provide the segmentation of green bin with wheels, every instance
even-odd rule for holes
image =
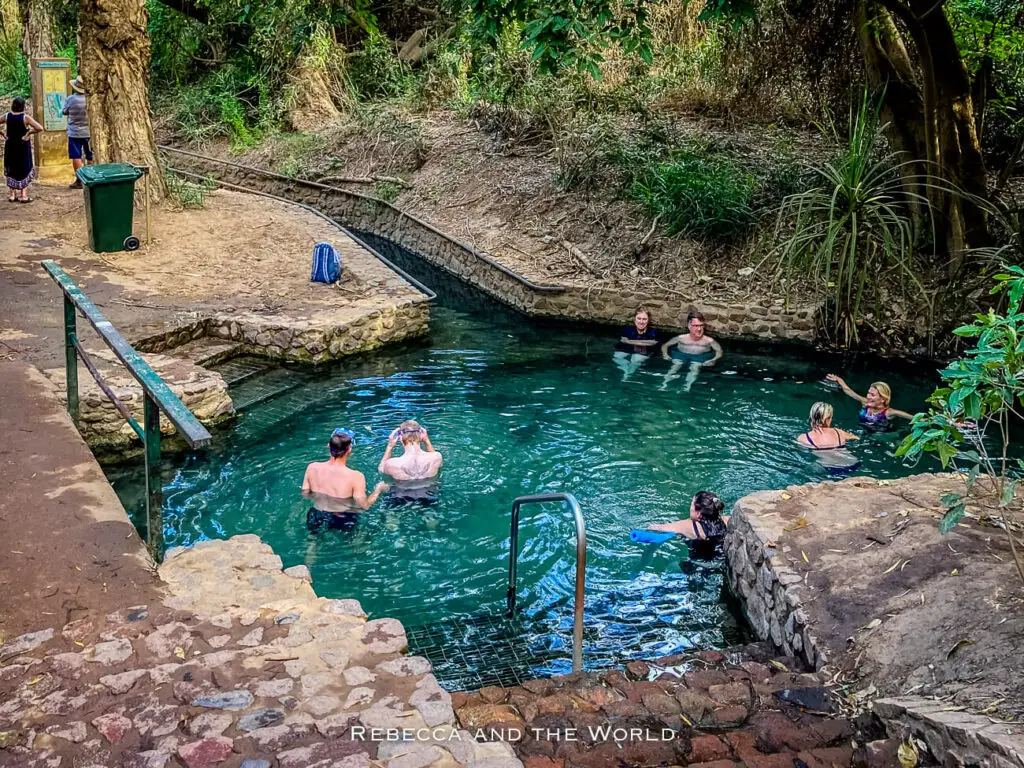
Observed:
[[[85,208],[90,248],[95,252],[116,252],[124,250],[132,251],[138,249],[140,242],[133,234],[134,190],[136,180],[144,174],[143,170],[127,163],[114,163],[81,167],[75,173],[84,186]]]

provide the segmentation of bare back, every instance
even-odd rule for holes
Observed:
[[[324,511],[347,511],[352,508],[351,504],[332,504],[332,501],[356,500],[366,495],[366,483],[364,475],[360,472],[349,468],[343,463],[326,461],[310,463],[307,468],[302,488],[304,494],[313,498],[318,508]],[[341,506],[341,509],[333,509],[332,506]]]
[[[427,479],[435,477],[438,473],[442,465],[442,458],[440,453],[436,451],[432,452],[416,451],[405,453],[401,456],[387,460],[383,465],[383,471],[398,481],[407,481]]]

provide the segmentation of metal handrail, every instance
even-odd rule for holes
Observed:
[[[518,533],[520,508],[523,504],[562,501],[566,502],[573,513],[576,533],[576,558],[572,670],[576,672],[582,670],[582,650],[587,539],[584,520],[579,503],[571,493],[545,493],[518,497],[513,501],[511,519],[509,581],[507,596],[508,613],[510,617],[514,614],[516,602],[516,587],[518,552]]]
[[[392,209],[399,215],[409,220],[458,246],[534,292],[547,293],[562,293],[566,291],[566,286],[535,283],[482,252],[435,227],[427,222],[382,199],[350,190],[304,179],[293,178],[260,168],[212,157],[166,145],[157,145],[160,151],[180,154],[204,161],[217,163],[290,183],[296,183],[326,191],[341,192],[363,200],[368,200]]]
[[[40,264],[62,290],[64,301],[64,328],[67,404],[68,410],[75,425],[79,426],[80,406],[78,380],[78,357],[82,359],[87,369],[118,411],[140,438],[144,447],[146,478],[147,545],[158,562],[162,554],[162,488],[157,476],[160,457],[160,438],[159,415],[162,410],[191,448],[199,448],[210,444],[212,436],[135,349],[131,346],[74,281],[53,260],[44,260]],[[141,427],[105,381],[77,338],[77,311],[81,312],[104,342],[143,388],[143,423]]]

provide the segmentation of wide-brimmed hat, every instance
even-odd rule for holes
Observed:
[[[75,93],[85,94],[85,87],[83,82],[80,77],[76,77],[70,81],[70,86]]]

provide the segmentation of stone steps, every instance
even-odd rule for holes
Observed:
[[[215,366],[228,360],[238,354],[241,345],[237,342],[209,337],[201,337],[168,350],[170,356],[185,358],[200,366],[207,367]]]

